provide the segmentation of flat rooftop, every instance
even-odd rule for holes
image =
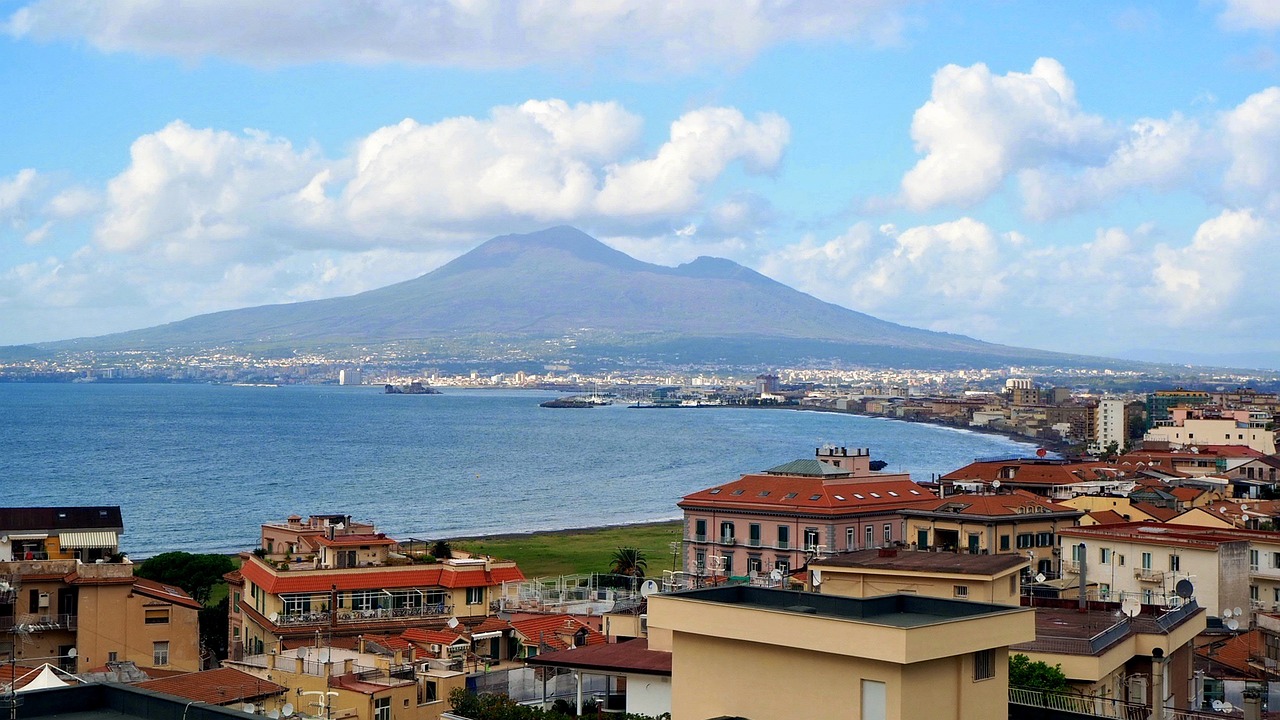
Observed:
[[[1027,565],[1029,561],[1023,555],[1005,554],[987,555],[917,551],[900,549],[887,551],[875,549],[842,553],[813,560],[809,563],[811,567],[835,567],[958,574],[979,575],[998,575],[1004,572]]]
[[[806,592],[779,590],[741,585],[732,585],[670,593],[670,597],[703,601],[727,605],[875,624],[898,628],[912,628],[965,619],[1026,612],[1026,609],[1004,605],[937,598],[908,594],[901,594],[864,598],[855,598]]]
[[[185,699],[124,685],[94,683],[54,689],[32,691],[20,694],[21,704],[17,710],[17,717],[23,720],[49,719],[66,720],[244,720],[246,714],[240,711],[204,704],[191,704]]]

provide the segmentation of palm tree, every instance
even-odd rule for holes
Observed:
[[[618,547],[613,554],[610,568],[612,573],[639,578],[644,578],[648,563],[640,549],[632,547]]]

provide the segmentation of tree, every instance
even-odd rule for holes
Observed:
[[[216,554],[195,554],[184,552],[166,552],[148,559],[135,568],[135,576],[182,588],[202,605],[207,604],[212,588],[223,581],[223,574],[233,571],[235,567],[230,557]]]
[[[1061,669],[1061,665],[1050,666],[1046,663],[1041,661],[1031,661],[1029,657],[1023,654],[1015,654],[1009,657],[1009,685],[1016,688],[1050,692],[1066,692],[1069,688],[1067,678]]]
[[[430,554],[437,559],[448,559],[452,557],[452,551],[450,543],[444,540],[438,540],[433,543]]]
[[[218,663],[228,657],[228,612],[229,598],[224,596],[218,603],[204,607],[200,610],[198,615],[200,642],[203,649]]]
[[[618,547],[612,556],[610,570],[616,574],[639,578],[643,578],[647,569],[647,562],[641,549],[630,547]]]

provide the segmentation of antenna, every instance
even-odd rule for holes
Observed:
[[[998,478],[991,481],[991,488],[998,490],[1001,486],[1001,482]]]
[[[1035,583],[1042,583],[1048,578],[1042,573],[1037,573],[1034,577]]]
[[[769,575],[770,580],[774,582],[781,582],[783,578],[783,574],[781,570],[777,568],[774,568]]]

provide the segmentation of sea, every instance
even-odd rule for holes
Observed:
[[[680,517],[675,503],[685,494],[813,454],[823,444],[871,449],[872,457],[924,481],[986,456],[1032,456],[1036,447],[1003,437],[929,425],[843,414],[750,408],[631,409],[622,404],[586,409],[547,409],[538,405],[555,393],[517,390],[446,390],[441,395],[385,395],[380,387],[308,386],[255,387],[183,384],[9,384],[0,385],[0,506],[120,505],[126,522],[121,548],[137,559],[166,551],[233,552],[256,546],[260,524],[296,514],[342,513],[371,522],[393,537],[426,540],[655,521]]]

